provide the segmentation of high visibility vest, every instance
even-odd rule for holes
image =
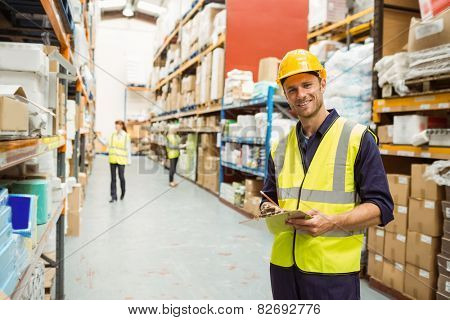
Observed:
[[[168,134],[167,137],[167,142],[166,147],[167,155],[169,159],[178,158],[180,154],[179,147],[180,141],[180,137],[177,135],[172,134]]]
[[[354,166],[363,136],[367,129],[366,127],[343,118],[339,116],[324,135],[306,173],[305,171],[295,126],[290,132],[288,136],[272,147],[271,154],[274,162],[279,206],[286,210],[299,210],[306,212],[315,209],[329,216],[343,214],[353,209],[358,203],[354,178]],[[272,249],[271,263],[283,267],[290,267],[296,264],[299,269],[306,272],[330,274],[334,274],[355,272],[360,270],[360,258],[363,241],[363,231],[354,231],[334,230],[316,237],[310,235],[300,230],[295,231],[293,227],[285,224],[286,216],[281,215],[265,219],[269,229],[274,235],[274,241]]]
[[[129,152],[128,147],[130,139],[129,135],[124,132],[124,134],[119,136],[115,131],[110,137],[109,146],[109,163],[116,164],[125,165],[130,163],[128,158]]]

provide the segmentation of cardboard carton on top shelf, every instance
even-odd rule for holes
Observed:
[[[433,237],[415,232],[409,230],[407,235],[406,256],[406,262],[413,265],[417,266],[428,271],[434,271],[436,268],[436,256],[440,249],[441,239],[437,237]]]
[[[392,263],[395,262],[399,263],[403,265],[405,264],[406,252],[406,234],[398,234],[389,232],[385,232],[385,237],[384,258]]]
[[[409,219],[409,230],[425,234],[432,236],[441,236],[443,229],[443,219],[441,209],[441,201],[426,200],[422,200],[410,198]]]
[[[383,263],[382,282],[387,286],[391,288],[400,292],[403,292],[404,287],[405,271],[405,265],[397,262],[391,263],[385,259]]]
[[[264,58],[260,59],[259,63],[258,78],[258,82],[261,81],[268,81],[275,82],[277,78],[278,68],[280,60],[278,58],[274,57],[266,57],[268,58]]]
[[[386,231],[391,232],[398,233],[406,235],[408,223],[408,207],[404,206],[402,206],[394,205],[394,220],[388,223],[385,227]]]
[[[11,133],[17,135],[28,135],[29,115],[28,104],[19,100],[14,96],[17,95],[26,98],[25,90],[19,86],[2,86],[0,88],[0,132]]]
[[[408,206],[408,200],[410,192],[410,184],[411,178],[410,176],[394,174],[387,174],[387,176],[389,187],[393,200],[394,204],[401,206]]]
[[[367,246],[369,251],[371,251],[375,253],[383,255],[384,251],[385,231],[383,228],[377,227],[369,227],[368,230],[368,244]]]
[[[393,143],[393,125],[387,125],[383,126],[378,126],[377,129],[377,135],[379,139],[379,143]]]
[[[376,279],[381,281],[383,278],[383,260],[384,260],[382,255],[375,253],[369,250],[368,255],[368,267],[367,272],[370,276],[375,278]]]
[[[414,13],[403,11],[385,8],[383,14],[383,56],[392,55],[402,51],[404,47],[408,44],[408,32],[406,32],[409,28],[412,17],[419,17],[419,13]],[[394,5],[397,5],[396,1]]]
[[[412,18],[410,24],[408,42],[408,52],[412,52],[426,49],[442,45],[450,42],[450,10],[442,12],[436,16],[426,21],[419,19]]]
[[[434,298],[437,276],[436,272],[433,270],[425,270],[411,264],[407,263],[406,268],[404,288],[404,292],[408,295],[416,299],[425,300],[429,300]]]
[[[444,191],[442,187],[438,185],[432,180],[426,180],[423,176],[428,165],[424,164],[411,164],[411,197],[420,199],[433,200],[441,200],[443,197]]]

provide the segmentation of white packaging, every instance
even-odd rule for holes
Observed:
[[[224,85],[224,48],[216,48],[212,54],[212,62],[211,85],[211,100],[219,99],[223,97]]]
[[[44,46],[41,44],[31,44],[7,42],[0,42],[0,70],[7,71],[17,71],[38,73],[40,75],[45,77],[48,76],[49,68],[49,60],[44,51]]]
[[[326,22],[336,22],[344,19],[347,12],[346,0],[309,0],[308,28],[310,29],[313,27]]]
[[[214,27],[214,18],[220,11],[225,9],[225,5],[215,3],[211,3],[206,5],[202,11],[198,14],[199,18],[199,48],[201,48],[209,43],[211,39],[213,33]]]
[[[393,144],[407,144],[411,145],[413,143],[413,139],[414,135],[418,134],[423,130],[427,129],[427,116],[411,115],[407,115],[403,116],[394,116],[393,133]]]

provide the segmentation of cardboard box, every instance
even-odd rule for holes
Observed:
[[[419,13],[414,13],[385,8],[384,7],[383,18],[383,56],[392,55],[403,50],[403,49],[408,42],[408,33],[404,31],[409,28],[411,21],[411,17],[419,17]]]
[[[410,184],[411,178],[410,176],[394,174],[387,174],[387,176],[389,187],[393,200],[396,205],[403,206],[408,206],[408,200],[410,192]]]
[[[450,260],[450,238],[444,238],[443,236],[442,241],[441,254],[447,258],[449,258]]]
[[[391,288],[400,292],[403,292],[404,286],[405,272],[405,268],[403,264],[397,262],[393,263],[384,260],[383,264],[382,281],[385,285]]]
[[[439,251],[441,243],[441,238],[433,237],[415,232],[408,231],[407,237],[406,254],[406,263],[412,264],[428,271],[434,271],[436,268],[436,256]]]
[[[438,270],[439,274],[442,274],[448,277],[450,277],[450,258],[445,257],[443,254],[438,254],[437,256],[438,266]]]
[[[383,260],[384,260],[382,255],[375,253],[369,250],[368,255],[368,267],[367,271],[368,275],[377,279],[381,281],[383,278]]]
[[[377,227],[369,227],[368,230],[368,245],[367,243],[368,250],[373,252],[379,254],[383,255],[384,251],[385,231],[383,228]]]
[[[396,5],[397,6],[405,8],[415,9],[419,9],[419,4],[417,0],[384,0],[384,4]],[[418,0],[420,1],[422,0]]]
[[[442,211],[444,219],[449,220],[450,222],[450,201],[442,201]]]
[[[385,227],[386,231],[391,232],[398,233],[406,235],[407,231],[408,221],[408,207],[404,206],[402,206],[394,205],[394,210],[393,212],[394,216],[394,220],[388,223]]]
[[[450,42],[450,10],[447,10],[432,18],[427,21],[423,21],[420,19],[411,18],[408,41],[408,52],[412,52],[426,49],[442,45]]]
[[[428,119],[426,116],[414,115],[405,115],[401,116],[394,116],[393,125],[393,144],[401,144],[412,145],[413,141],[413,136],[419,133],[428,128]]]
[[[184,77],[182,80],[182,93],[185,93],[190,92],[195,90],[195,87],[196,79],[195,75],[189,75],[191,76]]]
[[[406,252],[406,234],[399,234],[388,232],[385,233],[385,237],[384,258],[391,263],[395,262],[399,263],[403,265],[405,264]]]
[[[80,234],[80,212],[78,211],[74,211],[68,210],[67,215],[68,213],[67,221],[68,225],[67,230],[67,236],[71,236],[78,237]]]
[[[424,300],[428,300],[433,299],[435,294],[434,289],[436,286],[436,275],[435,271],[425,270],[411,264],[407,263],[406,268],[404,288],[404,292],[410,296],[416,299]]]
[[[445,186],[445,199],[446,201],[450,201],[450,186]]]
[[[197,183],[202,186],[204,185],[204,177],[205,177],[204,173],[200,172],[197,172]]]
[[[82,187],[80,183],[76,183],[72,188],[72,192],[68,194],[68,207],[69,211],[75,212],[79,212],[81,208],[82,200]]]
[[[441,292],[437,291],[439,292],[436,292],[436,299],[439,300],[450,300],[450,294],[446,295],[445,293]]]
[[[268,58],[264,58],[260,59],[259,63],[258,78],[258,82],[261,81],[267,81],[276,82],[278,70],[279,63],[280,61],[278,58],[274,57],[266,57]]]
[[[216,148],[217,139],[216,134],[206,133],[202,133],[200,136],[200,146],[204,148]]]
[[[218,185],[219,181],[218,172],[213,174],[211,173],[205,173],[204,176],[204,187],[213,192],[218,193]]]
[[[263,187],[264,181],[260,179],[245,179],[245,190],[246,194],[258,196],[260,195],[260,191],[261,191]]]
[[[225,61],[224,63],[225,54],[223,48],[217,48],[213,52],[212,57],[212,61],[211,84],[211,95],[210,93],[211,100],[216,100],[222,98],[224,93],[224,77],[225,79],[224,71]]]
[[[3,133],[15,135],[28,135],[29,115],[28,104],[19,100],[14,96],[18,95],[27,98],[23,88],[19,86],[1,86],[0,88],[0,134]]]
[[[449,219],[445,219],[447,220],[444,220],[443,225],[443,237],[448,238],[450,238],[450,221]]]
[[[377,135],[379,139],[379,143],[393,143],[393,125],[387,125],[383,126],[378,126],[377,129]]]
[[[220,159],[218,157],[206,156],[203,163],[204,163],[203,167],[204,171],[205,174],[210,175],[218,172],[219,170],[219,163]]]
[[[249,196],[251,197],[246,197],[244,201],[244,210],[253,215],[254,216],[259,216],[260,212],[260,209],[261,197],[253,196]]]
[[[408,228],[409,230],[436,237],[442,235],[443,227],[443,220],[441,210],[441,201],[425,200],[421,200],[413,198],[410,198],[409,215],[409,221]]]
[[[437,185],[434,181],[430,180],[426,180],[423,176],[428,165],[424,164],[411,164],[411,197],[420,199],[435,200],[441,200],[444,195],[444,191],[442,187]]]

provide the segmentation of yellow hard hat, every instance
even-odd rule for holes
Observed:
[[[307,50],[300,49],[296,49],[288,52],[283,58],[280,63],[278,73],[277,82],[281,87],[281,80],[289,77],[296,74],[301,73],[316,71],[321,79],[326,79],[326,71],[320,62],[318,58]]]

